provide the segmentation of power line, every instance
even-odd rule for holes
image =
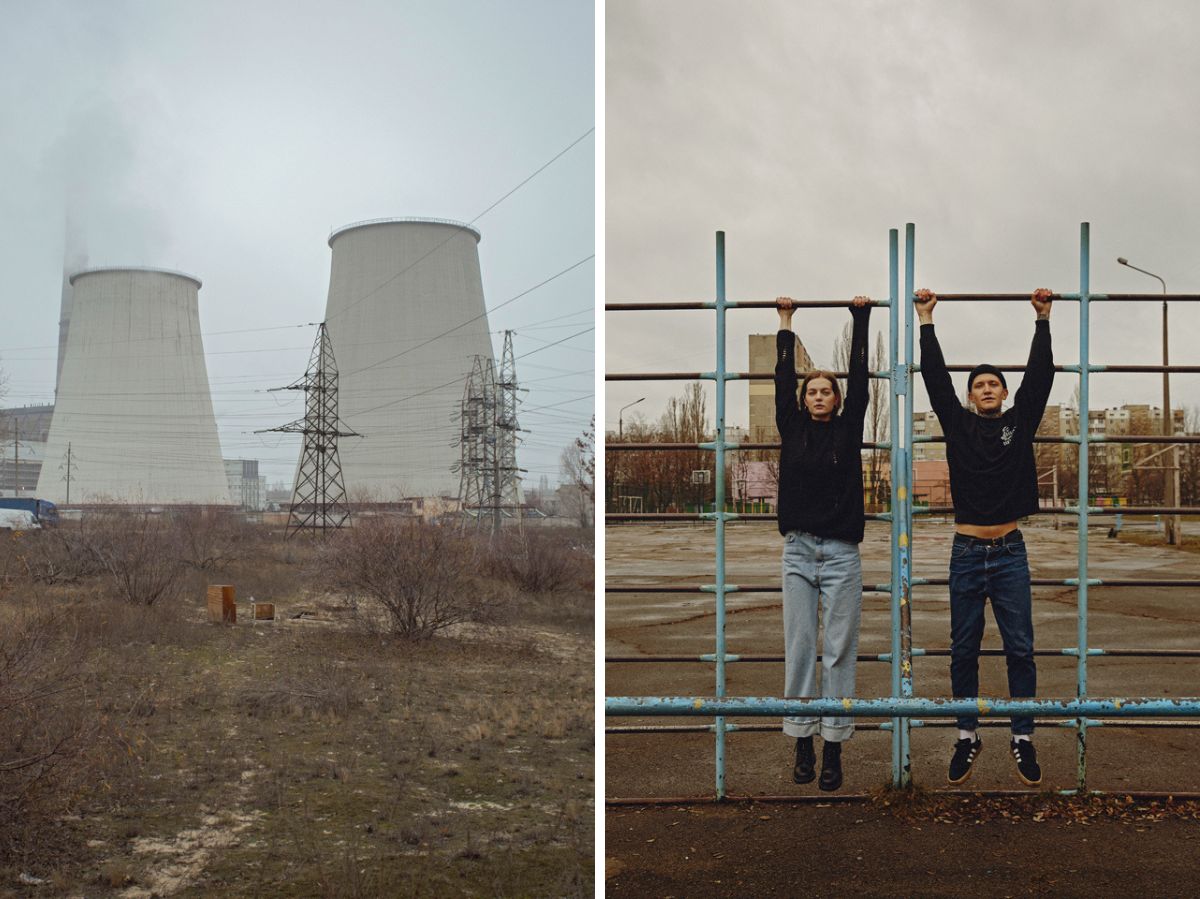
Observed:
[[[569,144],[531,174],[493,203],[465,224],[471,226],[513,194],[594,132],[594,125]],[[451,235],[395,274],[333,316],[328,316],[327,321],[348,312],[367,299],[438,251],[456,237],[457,233]]]

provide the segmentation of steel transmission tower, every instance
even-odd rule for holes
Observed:
[[[459,414],[461,429],[459,441],[460,459],[456,466],[460,473],[460,502],[465,521],[473,521],[479,529],[487,522],[494,531],[499,527],[498,461],[496,433],[496,385],[495,372],[491,358],[476,355],[464,391]]]
[[[459,415],[461,430],[459,441],[460,459],[456,466],[460,474],[460,501],[465,520],[474,522],[477,528],[487,527],[494,532],[507,522],[521,525],[520,471],[516,457],[519,428],[517,422],[518,391],[512,345],[512,331],[507,331],[498,378],[491,358],[476,355],[464,392]]]
[[[516,452],[519,429],[517,418],[518,390],[512,342],[513,331],[505,331],[504,343],[499,380],[496,385],[498,394],[497,405],[497,478],[499,485],[499,509],[502,516],[521,526],[521,499],[520,470],[517,464]]]
[[[340,437],[363,436],[343,427],[339,421],[337,395],[338,375],[331,342],[324,322],[320,326],[307,369],[303,378],[282,389],[305,391],[305,415],[303,419],[261,432],[301,433],[305,436],[289,513],[287,537],[300,530],[326,532],[346,526],[350,519],[336,441]]]

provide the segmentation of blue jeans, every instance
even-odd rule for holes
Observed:
[[[979,695],[978,660],[985,623],[984,608],[989,598],[1002,640],[1006,658],[1010,698],[1033,698],[1036,694],[1036,669],[1033,651],[1033,631],[1030,575],[1025,546],[1020,530],[1015,530],[1004,536],[1002,545],[993,545],[959,534],[955,534],[949,569],[951,624],[951,684],[954,698],[973,698]],[[1032,734],[1034,727],[1033,717],[1012,717],[1011,727],[1013,735]],[[963,730],[975,730],[978,718],[970,716],[958,717],[957,726]]]
[[[801,531],[790,531],[785,537],[782,562],[783,580],[783,614],[785,637],[785,698],[852,698],[855,691],[856,660],[862,601],[862,570],[858,544],[820,537]],[[807,737],[818,733],[827,741],[846,741],[854,735],[854,719],[849,716],[831,716],[820,719],[813,717],[784,718],[783,732],[790,737]],[[816,661],[818,653],[818,606],[823,613],[823,646],[820,684],[817,683]]]

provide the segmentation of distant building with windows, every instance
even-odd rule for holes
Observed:
[[[233,459],[223,460],[231,497],[234,504],[247,511],[262,511],[266,509],[267,480],[259,475],[259,460]]]
[[[50,423],[54,408],[53,404],[46,404],[0,409],[0,496],[36,496],[38,479],[43,465]],[[64,479],[66,474],[65,458],[62,462]]]

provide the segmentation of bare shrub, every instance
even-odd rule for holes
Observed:
[[[185,566],[181,558],[178,532],[166,521],[153,514],[133,512],[107,512],[86,518],[80,531],[84,549],[93,556],[110,579],[121,598],[132,604],[150,606],[163,599],[174,599],[180,594]]]
[[[240,514],[216,508],[195,507],[174,513],[169,525],[178,533],[178,547],[183,563],[200,571],[218,571],[243,558],[254,548],[256,532]]]
[[[358,525],[331,538],[318,554],[316,575],[323,587],[373,601],[382,609],[388,632],[409,639],[426,639],[445,628],[463,622],[489,619],[497,600],[477,573],[479,568],[475,544],[452,527],[380,517],[361,521]]]
[[[64,522],[61,526],[25,533],[16,542],[16,556],[22,572],[30,582],[48,585],[63,584],[74,584],[103,572],[103,562],[91,551],[79,522]]]
[[[77,695],[82,688],[79,672],[82,654],[77,635],[62,616],[39,612],[18,612],[8,609],[0,623],[0,857],[12,855],[19,844],[30,841],[29,829],[62,812],[73,793],[72,787],[87,776],[81,761],[95,726]]]
[[[578,532],[559,529],[528,529],[522,533],[507,531],[493,542],[488,559],[488,572],[493,576],[509,582],[525,593],[542,593],[591,587],[594,577],[594,561],[592,555],[579,539]]]

